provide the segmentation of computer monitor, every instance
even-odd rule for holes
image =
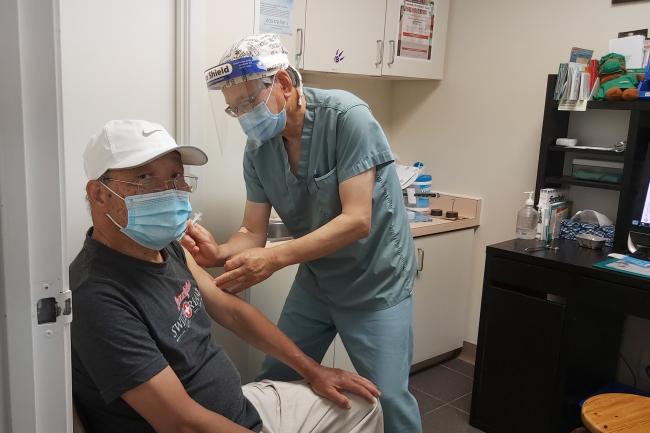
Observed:
[[[642,183],[636,201],[628,239],[628,249],[633,253],[639,249],[643,249],[650,250],[650,154],[646,161],[642,178]]]

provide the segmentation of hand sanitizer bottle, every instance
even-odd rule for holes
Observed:
[[[516,231],[517,237],[521,239],[535,239],[536,235],[538,219],[538,212],[535,210],[533,196],[534,192],[526,192],[529,196],[525,203],[525,206],[520,209],[517,216]]]

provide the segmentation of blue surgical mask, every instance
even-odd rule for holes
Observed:
[[[274,114],[270,111],[266,102],[259,103],[253,110],[238,117],[241,126],[245,134],[251,139],[261,141],[269,140],[281,134],[286,125],[286,99],[285,105],[279,113]]]
[[[189,200],[189,192],[172,189],[159,192],[122,197],[105,185],[104,186],[125,202],[128,215],[128,222],[126,227],[121,227],[109,214],[105,215],[127,236],[144,247],[154,250],[160,250],[183,235],[186,229],[187,221],[191,214],[192,210]]]

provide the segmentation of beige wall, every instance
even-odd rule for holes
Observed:
[[[331,74],[323,74],[305,73],[303,79],[306,86],[328,89],[341,89],[349,91],[353,93],[368,103],[375,117],[381,125],[385,132],[390,138],[391,124],[391,111],[394,81],[380,78],[351,76],[342,76]]]
[[[525,199],[522,192],[534,189],[547,74],[556,72],[558,63],[566,61],[572,46],[591,48],[600,56],[606,53],[609,39],[617,36],[617,31],[649,27],[650,3],[629,4],[612,7],[611,0],[552,0],[542,1],[520,0],[454,0],[451,6],[449,25],[445,78],[439,82],[396,82],[394,88],[392,115],[390,119],[392,146],[406,160],[418,159],[426,162],[433,179],[434,189],[480,196],[485,199],[482,224],[476,235],[471,295],[465,339],[475,343],[477,336],[485,245],[513,238],[517,211]]]

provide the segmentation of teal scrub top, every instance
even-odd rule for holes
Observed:
[[[262,142],[249,139],[244,155],[244,173],[248,201],[260,203],[271,203],[293,237],[299,238],[323,226],[341,213],[342,207],[338,191],[339,184],[376,166],[376,181],[373,193],[371,230],[369,235],[319,259],[300,264],[294,284],[326,302],[340,307],[367,310],[381,310],[395,305],[410,295],[415,275],[415,256],[414,245],[390,148],[384,133],[365,102],[350,93],[340,90],[325,90],[305,87],[306,106],[297,177],[291,172],[287,154],[281,136]]]

